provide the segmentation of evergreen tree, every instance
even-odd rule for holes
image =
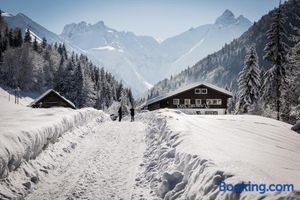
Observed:
[[[75,89],[76,87],[76,78],[74,76],[74,72],[75,64],[71,61],[69,61],[64,71],[65,76],[63,77],[64,81],[64,88],[63,93],[66,97],[72,101],[75,101],[76,95]]]
[[[46,48],[47,46],[47,41],[45,37],[43,37],[41,46],[43,47],[41,48]]]
[[[64,43],[61,48],[62,48],[62,52],[63,56],[67,59],[68,58],[67,54],[67,51]]]
[[[74,102],[76,106],[81,107],[83,106],[85,101],[84,102],[83,86],[84,88],[83,81],[83,74],[81,65],[79,64],[75,70],[74,74],[75,84],[76,82],[75,93],[75,102]]]
[[[14,57],[18,57],[19,58],[18,63],[19,61],[19,68],[20,66],[19,72],[17,77],[18,83],[17,87],[18,87],[25,90],[30,90],[34,84],[33,81],[34,74],[33,63],[33,57],[31,53],[29,45],[24,45],[24,48],[18,49],[16,50],[21,54],[17,55],[15,53]]]
[[[9,46],[14,47],[15,47],[14,42],[13,30],[11,29],[9,29],[8,36],[8,42]]]
[[[22,32],[20,28],[16,28],[18,29],[15,29],[15,40],[14,38],[15,42],[14,42],[16,47],[18,47],[22,46],[23,43]]]
[[[30,31],[28,28],[25,33],[24,40],[25,43],[31,43],[32,38],[31,37]]]
[[[52,88],[54,85],[54,75],[55,71],[53,65],[54,65],[52,60],[50,56],[50,51],[47,49],[45,52],[44,57],[45,63],[43,67],[43,79],[44,83],[43,86],[47,89]]]
[[[3,43],[2,34],[0,30],[0,66],[2,64],[3,60],[3,52],[2,54],[3,50]],[[0,13],[1,15],[1,11],[0,9]],[[0,72],[1,74],[1,69]],[[2,78],[1,76],[0,78]]]
[[[234,89],[233,83],[232,80],[228,89],[232,94],[232,99],[231,97],[228,101],[228,106],[227,106],[228,108],[227,109],[228,113],[233,114],[235,114],[236,113],[237,97],[236,93]]]
[[[257,108],[257,106],[260,94],[260,70],[258,64],[258,59],[255,47],[253,45],[249,50],[245,58],[244,66],[242,70],[239,75],[238,86],[239,86],[239,90],[238,94],[239,98],[238,107],[238,112],[241,113],[247,113],[252,110],[256,108]]]
[[[1,50],[0,51],[0,67],[2,65],[3,61],[3,54]],[[1,69],[0,71],[0,76],[1,74]],[[2,78],[1,75],[0,78]]]
[[[122,82],[121,82],[116,89],[116,100],[119,101],[121,100],[121,95],[123,90],[123,86]]]
[[[237,101],[238,99],[237,95],[235,91],[232,91],[232,99],[231,97],[228,101],[228,107],[227,109],[228,113],[233,114],[237,113],[237,108],[236,110],[237,105]]]
[[[33,45],[33,49],[36,51],[38,51],[38,44],[36,36],[34,39]]]
[[[66,74],[65,73],[65,68],[64,70],[65,66],[64,67],[65,63],[65,62],[63,57],[61,57],[59,66],[54,76],[54,89],[61,93],[62,95],[64,91],[65,93],[65,78]]]
[[[63,55],[63,51],[62,46],[60,43],[57,48],[58,53],[62,56]]]
[[[0,33],[5,27],[5,25],[4,20],[2,15],[2,11],[0,8]]]
[[[265,59],[272,63],[273,66],[266,72],[266,78],[264,84],[264,92],[263,96],[266,105],[270,105],[275,107],[275,111],[277,112],[277,119],[280,120],[281,104],[281,100],[282,94],[281,92],[284,88],[286,73],[286,66],[285,64],[286,60],[285,56],[287,52],[286,53],[287,46],[285,42],[288,41],[285,31],[284,25],[285,21],[284,10],[283,6],[280,4],[278,9],[274,11],[273,21],[270,28],[267,32],[267,37],[269,41],[266,45],[265,50],[264,48],[265,54],[264,59]]]
[[[121,92],[120,102],[122,107],[125,108],[127,105],[128,107],[128,98],[125,90],[123,88]]]
[[[300,105],[298,105],[300,102],[300,48],[300,35],[296,36],[295,36],[297,43],[294,47],[291,48],[287,57],[288,68],[287,72],[287,85],[286,89],[282,92],[282,102],[281,119],[286,122],[293,124],[295,123],[295,121],[300,119],[300,114],[298,117],[297,115],[297,111],[295,114],[295,108],[299,109]],[[299,35],[300,29],[298,29],[298,33]],[[298,112],[299,113],[300,109]]]
[[[134,99],[130,88],[129,90],[128,88],[127,93],[129,102],[131,107],[135,107],[135,104]]]

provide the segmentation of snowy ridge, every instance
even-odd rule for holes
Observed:
[[[300,136],[290,130],[290,125],[270,119],[256,116],[192,116],[186,115],[179,111],[165,109],[157,112],[149,112],[145,118],[148,123],[148,129],[146,137],[147,149],[144,154],[145,159],[144,168],[140,174],[139,180],[143,180],[139,185],[144,185],[146,189],[153,191],[150,199],[156,199],[157,194],[161,199],[220,199],[224,200],[247,199],[279,199],[286,198],[295,199],[299,198],[300,177],[298,171],[300,162],[296,155],[300,152],[299,146]],[[218,186],[222,182],[235,184],[249,181],[260,184],[281,183],[293,183],[296,191],[278,193],[272,192],[261,194],[257,192],[220,192]]]

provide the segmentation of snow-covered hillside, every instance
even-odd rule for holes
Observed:
[[[289,197],[296,199],[300,198],[299,194],[300,184],[300,161],[299,157],[300,149],[300,135],[290,130],[291,125],[271,119],[257,116],[242,115],[227,115],[211,116],[187,115],[179,111],[171,110],[162,110],[155,112],[148,113],[144,119],[148,123],[147,144],[147,150],[145,154],[146,163],[141,171],[139,179],[143,181],[139,184],[150,188],[162,198],[169,199],[258,199],[264,197],[268,199],[277,199]],[[231,192],[220,192],[218,186],[222,181],[233,184],[250,182],[256,184],[278,184],[287,183],[294,184],[294,188],[297,192],[284,193],[268,192],[261,194],[257,191]]]

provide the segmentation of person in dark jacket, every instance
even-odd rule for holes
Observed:
[[[133,106],[130,110],[131,120],[132,123],[134,121],[134,117],[135,113]]]
[[[120,123],[122,119],[122,107],[121,105],[118,111],[119,121]]]

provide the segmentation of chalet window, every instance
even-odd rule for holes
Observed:
[[[184,105],[190,105],[191,101],[190,99],[184,99]]]
[[[195,90],[195,94],[207,94],[207,89],[196,88]]]
[[[222,104],[222,100],[220,99],[207,99],[206,102],[207,105],[221,105]]]
[[[180,100],[178,99],[173,99],[173,105],[179,105],[180,104]]]
[[[197,105],[201,105],[201,99],[195,99],[195,104]]]
[[[210,115],[218,115],[218,111],[205,111],[205,114]]]

